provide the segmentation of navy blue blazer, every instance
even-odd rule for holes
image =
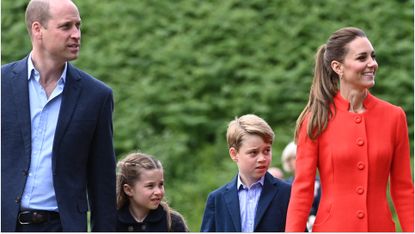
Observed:
[[[52,158],[53,182],[62,225],[64,231],[87,231],[87,210],[91,210],[92,231],[115,231],[116,224],[115,155],[113,147],[113,128],[112,123],[113,101],[112,90],[106,85],[68,63],[65,86],[62,95],[62,101],[54,138]],[[15,231],[17,216],[31,158],[31,127],[27,72],[27,57],[22,60],[5,65],[1,67],[1,231],[6,232]]]
[[[201,232],[241,232],[241,225],[239,201],[237,186],[237,175],[231,182],[210,193],[207,200],[201,228]],[[254,232],[283,232],[285,228],[286,215],[290,198],[291,186],[284,182],[275,178],[267,172],[265,176],[263,188],[258,203],[254,226]]]

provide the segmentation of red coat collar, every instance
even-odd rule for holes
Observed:
[[[341,96],[340,92],[337,92],[337,93],[334,98],[334,104],[337,109],[344,111],[349,111],[350,107],[350,105],[349,101],[345,99]],[[375,104],[376,103],[375,98],[368,90],[367,96],[364,101],[363,103],[364,107],[368,110],[372,108]]]

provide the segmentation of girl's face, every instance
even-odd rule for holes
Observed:
[[[347,45],[348,51],[342,63],[340,63],[339,70],[339,74],[342,78],[340,81],[340,86],[342,90],[348,92],[352,90],[364,90],[373,87],[375,83],[375,75],[378,68],[378,65],[375,58],[375,53],[373,48],[370,42],[367,38],[363,37],[358,37]]]
[[[239,169],[239,173],[242,181],[245,185],[250,186],[263,176],[264,176],[271,162],[272,158],[271,144],[265,142],[260,136],[256,135],[245,135],[241,146],[238,151],[232,147],[228,150],[233,161],[237,163]]]
[[[135,182],[134,186],[124,185],[124,192],[129,196],[130,204],[136,208],[141,210],[145,212],[156,209],[159,205],[164,196],[164,178],[162,169],[154,169],[152,170],[143,170],[140,180]]]

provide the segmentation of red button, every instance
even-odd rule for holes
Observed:
[[[361,138],[359,138],[356,140],[356,144],[359,146],[363,146],[364,144],[364,140]]]
[[[359,170],[363,170],[365,168],[365,164],[362,162],[358,162],[357,167]]]
[[[360,116],[355,116],[354,119],[355,123],[361,123],[362,119],[362,117]]]
[[[356,189],[357,194],[362,195],[364,192],[364,188],[362,186],[358,186]]]
[[[359,212],[358,210],[356,214],[357,218],[362,219],[365,217],[365,213],[363,211],[359,210]]]

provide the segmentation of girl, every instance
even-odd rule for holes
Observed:
[[[182,216],[177,212],[171,209],[163,199],[164,195],[164,180],[162,163],[151,156],[140,153],[131,153],[118,163],[117,168],[118,172],[117,179],[117,206],[118,212],[117,231],[124,232],[130,231],[141,232],[165,232],[169,231],[176,232],[186,232],[188,229]]]

